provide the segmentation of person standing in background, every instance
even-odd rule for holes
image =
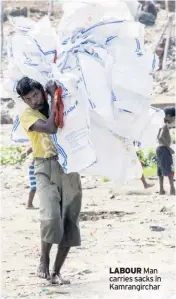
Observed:
[[[28,197],[28,199],[26,209],[38,209],[33,206],[33,202],[36,192],[36,178],[34,172],[34,158],[32,158],[30,165],[29,163],[28,171],[29,177],[30,191]],[[32,147],[31,147],[26,150],[26,151],[21,154],[21,159],[25,159],[26,157],[32,153]]]
[[[164,185],[164,176],[167,176],[169,180],[170,188],[170,195],[175,195],[174,176],[174,168],[173,159],[172,155],[176,152],[171,148],[171,138],[169,128],[169,124],[171,124],[175,122],[175,107],[167,107],[164,109],[165,115],[164,122],[163,126],[159,129],[158,136],[157,134],[158,145],[156,149],[157,159],[157,170],[159,179],[160,195],[164,195],[165,194]]]
[[[157,9],[155,5],[154,1],[150,0],[151,1],[141,1],[142,7],[141,11],[139,12],[138,19],[139,22],[147,26],[151,26],[155,24],[155,21],[157,17]]]

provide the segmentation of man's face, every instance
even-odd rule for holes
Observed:
[[[175,121],[175,116],[167,115],[165,118],[167,123],[170,124],[174,123]]]
[[[23,96],[24,102],[29,105],[32,109],[37,110],[39,111],[43,109],[44,105],[45,97],[44,98],[44,93],[41,93],[43,92],[37,89],[34,89],[34,90],[28,93],[27,95]]]

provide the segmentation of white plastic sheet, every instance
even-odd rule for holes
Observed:
[[[102,118],[97,115],[94,111],[90,112],[91,116],[91,138],[97,157],[97,163],[92,165],[84,171],[84,173],[91,174],[102,175],[111,179],[115,181],[119,184],[119,186],[128,180],[136,178],[140,179],[142,175],[142,168],[138,160],[135,149],[133,145],[133,142],[120,137],[114,134],[106,127]],[[99,136],[99,138],[96,137]]]
[[[60,157],[61,164],[65,172],[82,171],[92,174],[103,175],[121,184],[132,178],[141,178],[142,170],[133,145],[133,140],[139,140],[147,147],[155,142],[157,131],[161,123],[163,116],[162,112],[154,111],[150,109],[152,89],[152,79],[151,72],[154,67],[154,60],[151,51],[144,46],[144,26],[134,21],[138,7],[137,0],[129,5],[128,1],[110,2],[106,1],[87,3],[80,2],[63,4],[64,15],[59,24],[57,36],[46,16],[37,23],[25,21],[24,28],[21,19],[12,22],[18,30],[9,45],[9,53],[10,61],[7,80],[5,86],[14,93],[17,81],[24,75],[34,79],[44,85],[49,78],[53,78],[63,89],[64,113],[64,128],[57,131],[57,146]],[[56,50],[57,54],[57,63],[53,63]],[[17,100],[18,106],[22,107],[21,102]],[[151,143],[148,137],[150,131],[150,137]],[[17,47],[20,42],[21,48]]]
[[[59,144],[62,149],[65,153],[67,157],[64,163],[64,168],[66,172],[79,172],[89,166],[96,161],[96,154],[91,142],[90,133],[90,117],[88,111],[88,104],[84,92],[84,88],[83,83],[79,83],[79,90],[73,95],[67,96],[66,94],[63,98],[64,106],[64,127],[58,130],[57,135]]]

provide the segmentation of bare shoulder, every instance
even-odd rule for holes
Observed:
[[[167,124],[164,124],[161,128],[162,131],[164,132],[168,130]]]
[[[157,139],[158,137],[159,139],[163,136],[166,136],[168,132],[168,129],[166,124],[164,124],[161,128],[160,126],[160,130],[159,128]]]

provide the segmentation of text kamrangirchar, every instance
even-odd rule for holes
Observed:
[[[113,284],[113,283],[109,285],[111,291],[112,290],[135,290],[139,291],[146,290],[148,291],[153,290],[151,291],[155,290],[159,290],[160,286],[161,285],[154,285],[150,284],[142,285],[144,284],[136,285],[127,285]]]

